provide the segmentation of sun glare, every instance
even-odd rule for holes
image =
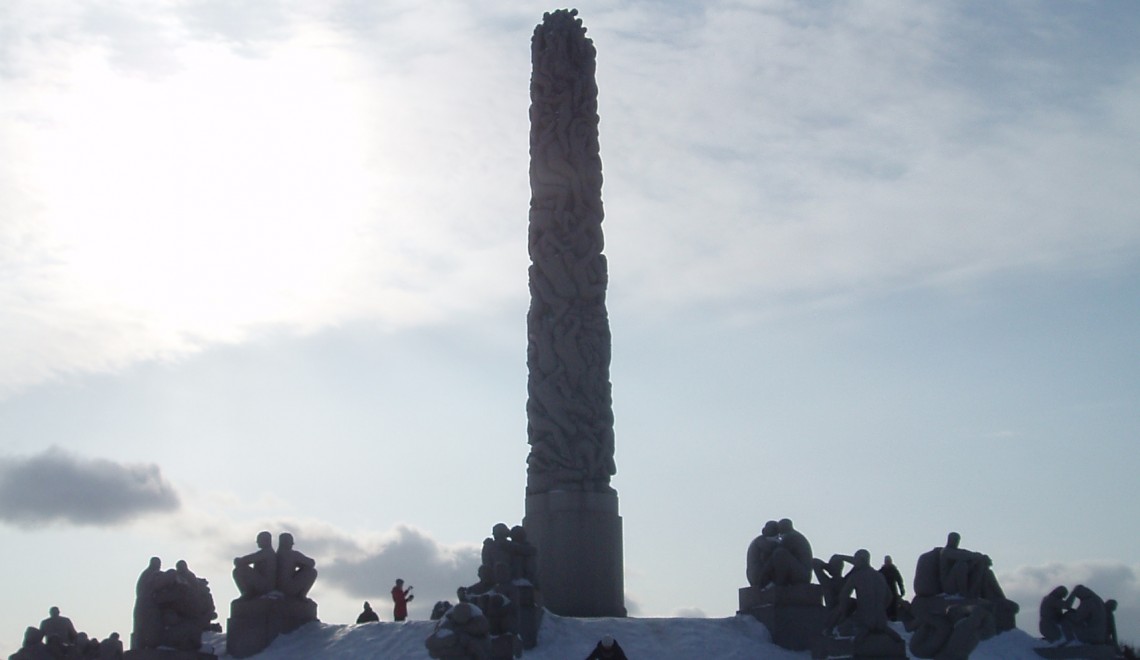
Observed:
[[[353,80],[353,63],[335,49],[294,41],[261,58],[245,58],[217,45],[194,45],[179,52],[182,70],[158,81],[113,70],[102,53],[91,49],[74,59],[67,85],[43,101],[52,111],[52,124],[36,128],[30,137],[35,157],[31,180],[40,202],[41,216],[71,278],[87,297],[136,311],[171,330],[211,337],[229,336],[246,324],[298,319],[349,274],[358,229],[374,206],[367,170],[370,121],[368,101]]]

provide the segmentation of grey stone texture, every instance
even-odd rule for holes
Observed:
[[[812,649],[824,626],[827,610],[821,605],[822,591],[820,585],[808,584],[773,586],[766,589],[753,586],[741,588],[738,593],[739,608],[737,613],[751,615],[764,624],[772,636],[773,642],[782,647],[792,650],[803,651]]]
[[[261,652],[280,634],[287,634],[310,622],[318,621],[316,603],[309,599],[266,598],[231,600],[231,614],[226,627],[226,653],[236,658],[245,658]]]
[[[546,608],[561,616],[586,617],[625,617],[624,592],[622,522],[618,512],[618,499],[616,493],[581,491],[553,491],[527,495],[524,526],[538,551],[538,573]]]
[[[157,649],[161,647],[196,653],[201,646],[201,637],[204,632],[221,629],[215,622],[217,614],[208,581],[195,575],[184,560],[177,561],[176,568],[162,571],[160,558],[152,557],[136,582],[136,600],[133,612],[134,628],[130,638],[130,650]]]
[[[603,252],[601,187],[602,179],[598,137],[596,50],[575,10],[559,10],[545,15],[532,36],[530,163],[529,280],[531,304],[528,314],[528,438],[529,444],[527,493],[539,493],[564,489],[608,491],[610,477],[615,473],[613,419],[609,372],[611,339],[605,303],[608,274]]]
[[[616,473],[610,373],[611,338],[605,302],[608,275],[603,251],[601,186],[602,180],[597,111],[596,50],[575,10],[560,10],[545,14],[532,36],[529,238],[531,304],[527,314],[528,444],[525,531],[536,548],[537,579],[549,610],[564,616],[625,616],[621,523],[610,479]]]
[[[291,632],[307,623],[317,621],[317,604],[306,597],[316,578],[315,561],[293,548],[293,536],[283,532],[279,538],[279,549],[276,553],[272,547],[272,534],[263,530],[257,537],[258,550],[248,555],[234,559],[235,567],[233,576],[242,596],[231,602],[231,613],[226,626],[227,654],[239,658],[249,657],[266,648],[277,635]]]
[[[437,623],[432,633],[425,641],[425,646],[431,658],[462,660],[482,660],[491,658],[492,649],[489,621],[480,609],[472,603],[461,602],[449,610]]]

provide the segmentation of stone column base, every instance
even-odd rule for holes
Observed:
[[[618,512],[618,500],[616,492],[568,491],[552,491],[526,495],[526,510],[523,524],[528,538],[537,548],[538,588],[541,592],[547,609],[556,614],[569,617],[625,617],[622,522]]]

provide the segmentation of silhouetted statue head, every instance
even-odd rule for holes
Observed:
[[[271,548],[272,544],[272,536],[270,532],[266,531],[262,531],[257,535],[256,540],[257,546],[261,548]]]
[[[884,558],[884,564],[886,565],[890,565],[893,563],[890,555],[885,555]]]
[[[793,523],[791,519],[786,518],[782,519],[778,523],[778,529],[781,534],[787,533],[793,531],[794,529]]]
[[[176,570],[180,572],[184,572],[188,570],[188,563],[184,560],[178,560],[176,563]]]
[[[56,606],[52,606],[49,610],[49,615],[53,617],[59,616],[60,614],[60,609]]]
[[[1110,599],[1105,602],[1105,607],[1108,612],[1114,612],[1117,608],[1118,604],[1115,599]]]
[[[510,538],[514,541],[521,543],[526,542],[526,533],[523,526],[519,525],[511,528],[510,531]]]
[[[776,536],[779,532],[779,527],[778,523],[774,520],[768,520],[764,525],[762,529],[762,535],[765,536],[772,537]]]
[[[279,537],[278,546],[279,550],[287,550],[292,548],[294,544],[294,540],[291,533],[286,532],[280,534]]]
[[[363,604],[363,609],[366,611],[370,611],[371,609],[370,603],[366,600]]]
[[[1060,599],[1064,599],[1068,595],[1068,591],[1067,587],[1063,586],[1058,586],[1050,592],[1050,596]]]
[[[152,569],[157,570],[161,568],[161,559],[156,556],[152,556],[149,561],[149,567]]]
[[[960,534],[956,532],[949,532],[947,539],[946,548],[958,548],[961,538]]]
[[[859,549],[854,553],[853,558],[855,567],[865,567],[870,565],[870,558],[871,556],[868,550],[864,549]]]
[[[498,523],[493,526],[492,533],[493,538],[497,540],[502,540],[507,538],[510,533],[510,529],[505,523]]]

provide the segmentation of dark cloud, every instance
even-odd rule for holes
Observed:
[[[54,523],[101,526],[122,523],[144,514],[177,510],[180,505],[179,497],[172,486],[164,479],[158,466],[153,464],[121,464],[109,460],[81,458],[54,447],[34,456],[0,458],[0,521],[23,527],[36,527]]]
[[[413,604],[425,619],[434,602],[445,599],[455,603],[457,587],[475,583],[481,553],[476,546],[445,546],[419,530],[405,526],[398,526],[387,541],[354,558],[336,559],[320,568],[321,581],[335,586],[349,595],[364,598],[378,598],[387,594],[396,578],[403,578],[407,584],[414,586],[417,599]]]

